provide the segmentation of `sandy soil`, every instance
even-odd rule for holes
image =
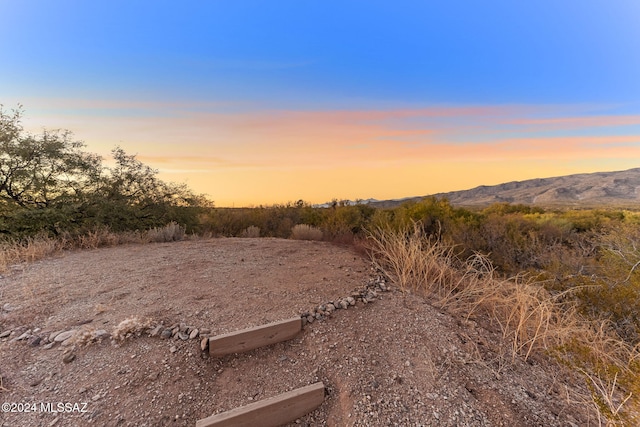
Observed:
[[[421,297],[396,291],[380,292],[376,301],[335,311],[330,317],[307,325],[295,339],[251,352],[214,359],[200,349],[201,338],[292,317],[385,279],[372,270],[367,259],[352,250],[327,243],[271,239],[245,239],[226,238],[161,244],[135,245],[72,252],[28,265],[15,266],[0,279],[0,337],[0,388],[0,401],[16,403],[10,408],[30,413],[0,412],[1,426],[192,426],[199,419],[322,380],[328,388],[324,403],[315,411],[296,421],[295,425],[363,426],[367,425],[510,426],[575,426],[598,425],[582,382],[541,356],[526,361],[513,360],[500,344],[500,337],[477,323],[455,318],[428,305]],[[183,333],[192,333],[195,339],[162,338],[157,331],[181,325]],[[50,344],[56,332],[76,332],[68,342]],[[125,340],[111,340],[126,325]],[[61,402],[65,411],[53,412]],[[123,326],[122,321],[137,317]]]

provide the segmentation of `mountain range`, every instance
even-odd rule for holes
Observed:
[[[471,189],[428,195],[440,198],[445,196],[454,206],[482,207],[497,203],[525,204],[546,207],[619,207],[640,208],[640,167],[622,171],[587,173],[545,178],[532,179],[521,181],[514,181],[491,186],[483,185]],[[428,196],[418,196],[395,200],[380,201],[369,199],[367,203],[377,207],[393,207],[408,201],[418,201]]]

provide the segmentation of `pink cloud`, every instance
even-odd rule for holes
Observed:
[[[560,129],[586,127],[596,127],[617,126],[636,125],[640,125],[640,115],[623,115],[619,116],[600,116],[578,117],[564,117],[533,119],[514,119],[507,121],[507,123],[519,125],[542,125],[556,129]]]
[[[105,146],[119,145],[151,163],[183,169],[189,165],[199,169],[206,165],[211,168],[284,168],[329,167],[344,165],[370,165],[463,160],[531,159],[640,157],[640,135],[624,135],[577,137],[533,137],[529,133],[565,129],[585,129],[596,126],[621,126],[640,123],[640,115],[573,117],[559,107],[518,105],[500,106],[448,106],[398,110],[270,111],[221,112],[217,103],[188,104],[181,101],[160,103],[152,102],[97,100],[67,100],[62,104],[64,108],[96,110],[81,118],[70,113],[68,119],[72,126],[58,125],[82,132],[82,138],[90,142],[98,140]],[[561,113],[566,117],[540,118],[527,118],[533,115]],[[100,108],[114,109],[115,114],[101,115]],[[505,130],[505,124],[524,127]],[[140,113],[128,117],[127,108]],[[482,142],[476,141],[481,134]]]

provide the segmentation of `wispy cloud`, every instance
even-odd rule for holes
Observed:
[[[517,125],[523,125],[544,126],[548,129],[573,129],[589,127],[604,127],[619,126],[640,125],[640,115],[619,115],[617,116],[598,116],[576,117],[532,118],[519,118],[510,120],[505,123]]]
[[[263,194],[271,184],[273,191],[299,193],[303,187],[318,186],[323,180],[336,188],[371,185],[372,192],[358,195],[372,197],[386,186],[413,188],[428,176],[448,170],[471,179],[481,170],[484,177],[504,176],[504,180],[518,179],[526,169],[529,177],[549,175],[532,165],[554,164],[553,175],[563,175],[562,167],[577,164],[603,165],[599,168],[612,169],[604,164],[620,165],[623,158],[631,168],[640,160],[640,115],[581,116],[565,106],[447,106],[412,109],[299,111],[249,109],[244,106],[230,109],[223,103],[192,104],[179,102],[76,101],[66,100],[62,111],[47,119],[58,127],[69,128],[88,143],[91,150],[106,152],[115,145],[121,145],[126,151],[137,154],[140,159],[174,178],[185,177],[205,187],[210,184],[214,189],[199,189],[213,195],[217,192]],[[356,180],[356,176],[372,174],[376,174],[376,180]],[[438,187],[437,191],[457,189],[449,176],[450,187]],[[318,175],[329,171],[335,179],[331,180]],[[215,189],[218,182],[225,182],[224,189]],[[84,115],[75,114],[76,109],[85,111]]]

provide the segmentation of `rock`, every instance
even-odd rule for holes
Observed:
[[[191,331],[189,335],[189,339],[194,339],[198,337],[199,333],[198,329],[196,328]]]
[[[170,329],[164,329],[160,335],[162,339],[168,339],[172,337],[172,330]]]
[[[343,309],[347,309],[349,305],[349,303],[345,300],[341,300],[340,303],[341,308]]]
[[[307,318],[306,316],[301,316],[302,324],[302,326],[304,326],[308,323]]]
[[[35,347],[39,345],[41,343],[42,339],[41,337],[37,336],[31,336],[27,341],[27,342],[30,346]]]
[[[202,351],[206,351],[208,347],[209,342],[209,338],[205,337],[204,339],[203,337],[200,343],[200,347]]]
[[[357,303],[356,302],[355,298],[351,297],[348,297],[347,300],[348,304],[352,306],[353,306]]]
[[[13,340],[15,341],[19,341],[23,340],[27,338],[31,335],[31,330],[27,330],[29,331],[25,332],[18,337]]]
[[[74,341],[73,337],[71,337],[61,343],[61,346],[65,347],[74,344],[75,339]]]
[[[182,340],[187,340],[189,339],[189,335],[183,332],[180,332],[176,335]]]
[[[31,387],[35,387],[39,385],[43,380],[44,379],[43,377],[39,377],[32,380],[29,384]]]
[[[180,333],[180,329],[179,326],[174,327],[171,331],[172,333],[172,336],[175,336],[179,331]]]
[[[13,331],[9,330],[5,330],[4,332],[0,333],[0,339],[3,338],[4,338],[8,337],[11,333]]]
[[[200,330],[200,334],[201,336],[210,334],[211,333],[210,329],[206,328],[201,328]]]
[[[71,362],[76,358],[75,354],[71,352],[68,352],[63,355],[63,362],[67,364]]]
[[[57,330],[59,331],[52,332],[49,336],[49,342],[54,342],[54,340],[59,334],[63,332],[63,330]]]
[[[16,309],[9,304],[10,303],[5,303],[2,308],[3,310],[7,312],[11,312],[12,311]]]
[[[55,344],[55,342],[51,342],[43,346],[43,349],[47,350],[52,348]]]
[[[185,333],[188,327],[185,323],[180,323],[179,328],[179,332],[181,332]]]
[[[150,334],[151,337],[154,337],[158,335],[162,332],[163,328],[163,326],[161,325],[157,325],[156,327],[151,330],[149,334]]]
[[[331,312],[335,311],[336,308],[334,304],[330,303],[326,306],[327,311],[331,313]]]
[[[308,317],[307,315],[307,322],[309,323],[313,323],[315,319],[313,316],[309,315]]]
[[[170,348],[170,352],[173,353],[177,352],[177,350],[178,350],[176,346],[171,346]]]
[[[62,342],[67,340],[72,337],[75,333],[75,330],[68,330],[70,331],[63,332],[54,337],[54,342]]]
[[[100,339],[109,337],[110,334],[105,330],[103,329],[99,329],[101,330],[96,330],[94,333],[94,338],[96,339]]]

